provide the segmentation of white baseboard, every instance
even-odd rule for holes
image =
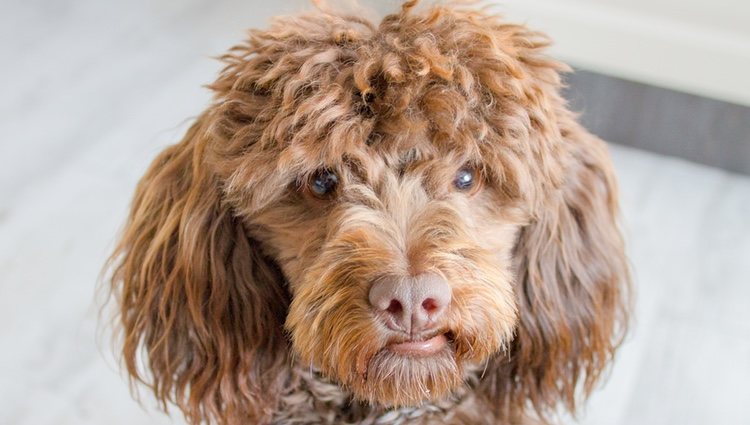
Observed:
[[[722,30],[716,27],[698,25],[655,16],[601,3],[572,0],[497,0],[498,10],[512,20],[527,23],[530,27],[546,32],[555,40],[551,53],[570,64],[598,72],[726,101],[750,106],[750,12],[748,16],[748,31],[740,33]]]

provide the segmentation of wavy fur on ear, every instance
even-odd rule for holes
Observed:
[[[629,306],[629,273],[621,235],[617,225],[618,214],[617,189],[612,167],[604,144],[563,114],[564,144],[569,160],[562,187],[551,191],[538,207],[536,219],[522,230],[514,254],[517,273],[516,292],[520,315],[520,321],[509,358],[496,359],[483,386],[489,390],[490,398],[502,400],[496,407],[500,417],[530,402],[542,421],[548,421],[558,403],[563,402],[570,412],[575,413],[578,395],[588,396],[625,336]]]
[[[139,184],[122,239],[111,260],[113,269],[112,290],[117,299],[121,322],[123,359],[131,378],[144,383],[150,388],[166,411],[168,402],[175,403],[192,423],[215,420],[228,424],[256,423],[268,417],[275,408],[276,397],[288,368],[287,349],[282,327],[288,303],[288,296],[276,266],[258,250],[255,242],[247,236],[241,223],[222,200],[222,190],[203,155],[207,119],[204,115],[193,125],[182,142],[167,149],[157,157]],[[146,355],[149,376],[138,364],[141,352]]]

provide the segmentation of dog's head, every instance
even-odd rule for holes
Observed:
[[[130,374],[149,383],[160,400],[176,402],[192,422],[213,418],[229,422],[269,418],[294,362],[314,368],[361,400],[384,406],[414,405],[446,396],[464,383],[466,366],[485,370],[478,388],[503,417],[531,403],[542,415],[561,401],[573,410],[578,383],[587,393],[610,358],[621,334],[627,274],[620,235],[616,226],[616,191],[604,145],[577,124],[559,94],[561,66],[540,54],[547,41],[538,34],[482,13],[444,6],[416,13],[413,0],[376,27],[361,19],[324,14],[278,20],[269,31],[258,31],[223,58],[227,65],[214,85],[215,101],[191,128],[183,141],[161,153],[140,183],[125,232],[114,258],[113,288],[118,296],[124,338],[124,358]],[[140,348],[145,349],[150,378],[136,365]]]

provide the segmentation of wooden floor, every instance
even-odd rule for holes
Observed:
[[[0,5],[0,216],[0,424],[27,425],[60,424],[180,424],[179,414],[171,419],[157,412],[153,401],[144,395],[144,409],[133,402],[111,356],[106,334],[97,337],[97,306],[94,300],[97,277],[123,219],[134,185],[152,157],[165,145],[176,141],[210,98],[201,85],[210,82],[220,66],[208,57],[217,54],[241,37],[243,27],[260,25],[271,12],[269,2],[188,0],[176,2],[161,0],[102,1],[98,0],[15,1]],[[750,424],[750,178],[614,145],[612,151],[621,181],[624,218],[638,292],[637,322],[605,385],[592,397],[579,423],[594,425]]]

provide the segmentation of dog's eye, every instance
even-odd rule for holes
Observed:
[[[334,194],[338,185],[338,177],[336,173],[327,169],[322,169],[313,174],[308,185],[310,192],[315,196],[319,198],[329,198]]]
[[[469,168],[461,168],[457,173],[454,179],[453,184],[456,189],[463,191],[470,189],[474,186],[475,182],[475,178],[473,170]]]

